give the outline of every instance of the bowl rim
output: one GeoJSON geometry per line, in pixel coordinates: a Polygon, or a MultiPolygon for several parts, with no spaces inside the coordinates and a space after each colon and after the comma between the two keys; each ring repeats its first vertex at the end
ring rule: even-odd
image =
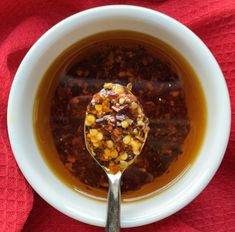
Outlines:
{"type": "Polygon", "coordinates": [[[51,205],[61,212],[73,218],[89,224],[100,226],[103,226],[103,222],[98,219],[96,220],[92,219],[85,215],[81,214],[79,216],[72,213],[61,205],[56,201],[48,196],[46,192],[41,187],[36,184],[34,179],[30,176],[30,170],[27,170],[22,163],[22,158],[18,153],[14,133],[14,125],[12,123],[10,118],[16,103],[15,94],[19,85],[18,80],[22,74],[21,71],[27,67],[27,60],[31,58],[33,54],[38,48],[38,44],[42,43],[47,37],[56,32],[66,23],[73,20],[78,20],[79,18],[86,17],[87,14],[92,14],[101,13],[109,11],[120,11],[127,10],[136,11],[139,13],[153,14],[158,17],[162,17],[174,24],[179,26],[200,44],[210,57],[213,63],[215,69],[217,69],[220,80],[221,88],[223,88],[223,94],[225,106],[224,114],[226,118],[224,125],[224,131],[220,134],[224,134],[224,139],[220,147],[220,154],[216,158],[211,169],[191,190],[189,190],[185,198],[180,200],[179,202],[172,207],[167,208],[161,215],[156,215],[140,218],[136,221],[125,222],[122,226],[125,227],[129,227],[145,225],[164,218],[174,213],[182,208],[192,201],[206,186],[212,178],[217,170],[222,160],[228,142],[231,124],[231,113],[229,95],[223,75],[214,57],[206,46],[197,36],[181,23],[170,17],[157,11],[142,7],[127,5],[111,5],[107,6],[104,6],[92,8],[75,14],[66,18],[51,28],[34,44],[26,55],[19,67],[13,81],[8,101],[7,118],[7,124],[10,143],[17,163],[21,171],[27,180],[36,192],[51,205]]]}

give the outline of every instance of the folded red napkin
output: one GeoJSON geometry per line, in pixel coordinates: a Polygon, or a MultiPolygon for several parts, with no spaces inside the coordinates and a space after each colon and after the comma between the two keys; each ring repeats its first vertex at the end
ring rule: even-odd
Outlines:
{"type": "Polygon", "coordinates": [[[198,231],[215,232],[235,232],[235,126],[234,121],[235,115],[235,0],[167,0],[163,1],[151,0],[124,0],[120,1],[92,0],[83,1],[75,0],[59,0],[55,1],[39,0],[26,0],[22,1],[6,0],[0,0],[0,132],[0,232],[22,231],[51,232],[61,231],[65,232],[80,231],[103,231],[103,229],[78,222],[63,215],[50,206],[35,193],[27,183],[18,168],[13,156],[8,139],[6,122],[7,102],[11,84],[16,70],[27,51],[40,36],[57,22],[70,15],[85,9],[106,4],[130,4],[148,7],[170,15],[189,27],[205,42],[217,59],[224,73],[230,93],[232,105],[232,117],[233,121],[230,139],[224,160],[217,174],[209,185],[192,203],[176,214],[162,221],[142,227],[122,230],[137,232],[143,231],[174,232],[194,232],[198,231]]]}

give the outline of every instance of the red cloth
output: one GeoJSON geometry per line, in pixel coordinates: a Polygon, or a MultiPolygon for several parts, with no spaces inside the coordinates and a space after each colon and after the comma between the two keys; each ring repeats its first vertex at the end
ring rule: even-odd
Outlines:
{"type": "Polygon", "coordinates": [[[229,89],[232,105],[232,129],[229,143],[225,157],[219,170],[209,185],[192,203],[176,214],[162,221],[142,227],[122,230],[135,232],[146,231],[151,232],[156,231],[163,232],[194,232],[198,231],[215,232],[235,232],[235,126],[234,121],[235,115],[235,0],[167,0],[163,1],[151,0],[122,0],[118,1],[98,0],[58,0],[54,1],[46,0],[0,0],[0,132],[0,232],[27,231],[42,232],[61,231],[66,232],[81,231],[103,231],[103,229],[78,222],[65,216],[50,206],[35,193],[27,183],[18,168],[12,154],[7,133],[6,118],[8,94],[17,68],[23,57],[31,46],[45,31],[64,18],[75,13],[92,7],[109,4],[129,4],[145,6],[167,14],[182,22],[192,30],[205,42],[217,59],[224,73],[229,89]]]}

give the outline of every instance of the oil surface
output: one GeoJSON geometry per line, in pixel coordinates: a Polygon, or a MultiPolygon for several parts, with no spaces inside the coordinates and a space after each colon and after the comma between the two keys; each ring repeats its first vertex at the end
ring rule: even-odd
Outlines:
{"type": "MultiPolygon", "coordinates": [[[[189,64],[176,50],[159,40],[155,38],[139,33],[127,31],[114,31],[112,32],[106,32],[95,35],[78,42],[69,48],[57,58],[55,62],[50,65],[41,82],[35,100],[34,107],[33,120],[36,140],[42,155],[47,164],[58,178],[69,187],[81,193],[96,199],[104,199],[107,194],[106,189],[98,188],[83,182],[78,176],[72,175],[68,168],[66,168],[60,157],[58,150],[58,145],[55,144],[55,136],[52,131],[51,125],[52,103],[57,89],[71,69],[84,58],[97,52],[108,46],[115,46],[131,48],[141,46],[158,59],[170,64],[179,77],[185,96],[185,102],[187,109],[185,118],[189,120],[190,124],[190,130],[183,142],[183,148],[181,153],[170,164],[165,172],[146,183],[136,190],[124,191],[122,195],[124,201],[130,201],[142,199],[165,190],[175,183],[192,165],[198,154],[205,134],[207,116],[205,99],[203,91],[195,73],[189,64]]],[[[107,79],[101,81],[100,85],[109,81],[107,79]]],[[[96,93],[91,91],[88,95],[96,93]]],[[[83,137],[83,132],[78,136],[83,137]]],[[[124,176],[124,182],[129,182],[127,181],[124,176]]],[[[141,156],[145,155],[143,150],[141,156]]],[[[152,117],[152,121],[157,120],[152,117]]],[[[138,84],[138,80],[136,80],[136,85],[138,84]]],[[[138,96],[138,92],[134,93],[138,96]]],[[[133,86],[135,87],[135,80],[133,86]]],[[[87,88],[89,91],[89,84],[87,88]]],[[[81,111],[81,114],[85,113],[81,111]]],[[[151,121],[151,115],[149,117],[151,121]]]]}

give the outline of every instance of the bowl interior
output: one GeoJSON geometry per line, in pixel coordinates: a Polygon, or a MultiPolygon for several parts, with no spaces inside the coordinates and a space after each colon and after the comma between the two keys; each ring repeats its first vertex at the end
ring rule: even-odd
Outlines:
{"type": "Polygon", "coordinates": [[[106,204],[85,197],[74,192],[59,181],[47,166],[42,158],[35,142],[32,121],[33,104],[38,86],[44,74],[50,65],[61,52],[79,40],[99,32],[113,30],[131,30],[151,35],[163,40],[180,52],[191,65],[199,78],[205,94],[208,114],[208,120],[205,138],[198,157],[191,168],[174,186],[158,195],[139,202],[122,205],[121,224],[124,227],[138,226],[162,219],[182,208],[198,195],[211,179],[221,162],[227,144],[230,126],[230,112],[229,99],[226,85],[220,69],[212,55],[203,43],[188,29],[176,21],[160,13],[140,7],[128,6],[109,6],[96,8],[74,15],[59,23],[42,36],[30,50],[19,67],[11,89],[8,108],[8,128],[10,140],[15,157],[21,170],[33,188],[50,204],[67,215],[84,222],[95,225],[104,226],[106,217],[106,204]]]}

